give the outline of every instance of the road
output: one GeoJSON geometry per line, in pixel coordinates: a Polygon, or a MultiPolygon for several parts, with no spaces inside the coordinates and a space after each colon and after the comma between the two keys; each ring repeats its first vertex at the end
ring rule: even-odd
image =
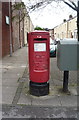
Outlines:
{"type": "MultiPolygon", "coordinates": [[[[55,85],[62,85],[63,81],[63,71],[60,71],[57,66],[57,58],[50,58],[50,69],[51,81],[53,81],[55,85]]],[[[74,86],[77,85],[77,71],[69,71],[69,84],[70,86],[74,86]]]]}

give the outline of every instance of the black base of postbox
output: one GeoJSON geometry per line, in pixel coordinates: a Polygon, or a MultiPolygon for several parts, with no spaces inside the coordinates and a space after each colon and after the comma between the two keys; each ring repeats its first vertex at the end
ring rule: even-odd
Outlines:
{"type": "Polygon", "coordinates": [[[45,82],[46,83],[37,83],[30,81],[29,86],[29,90],[31,95],[38,96],[44,96],[49,94],[49,83],[45,82]]]}

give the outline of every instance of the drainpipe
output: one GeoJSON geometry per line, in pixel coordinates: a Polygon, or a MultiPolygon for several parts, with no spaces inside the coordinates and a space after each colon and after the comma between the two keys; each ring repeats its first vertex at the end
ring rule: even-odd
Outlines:
{"type": "Polygon", "coordinates": [[[25,42],[24,35],[24,17],[23,19],[23,48],[25,46],[25,42]]]}
{"type": "Polygon", "coordinates": [[[20,44],[19,48],[21,48],[21,43],[20,32],[21,27],[20,26],[20,10],[19,12],[19,46],[20,44]]]}
{"type": "Polygon", "coordinates": [[[77,30],[78,38],[78,42],[79,40],[79,2],[78,0],[78,4],[77,15],[77,29],[78,31],[77,30]]]}
{"type": "MultiPolygon", "coordinates": [[[[79,0],[78,0],[78,4],[77,13],[77,30],[78,42],[79,43],[79,0]]],[[[77,46],[77,69],[79,70],[79,53],[78,55],[79,49],[79,44],[77,46]]],[[[78,76],[77,78],[79,78],[79,72],[78,73],[77,77],[78,76]]]]}
{"type": "Polygon", "coordinates": [[[10,34],[10,58],[12,55],[12,36],[11,31],[12,33],[11,28],[11,4],[10,0],[9,1],[9,22],[10,34]]]}

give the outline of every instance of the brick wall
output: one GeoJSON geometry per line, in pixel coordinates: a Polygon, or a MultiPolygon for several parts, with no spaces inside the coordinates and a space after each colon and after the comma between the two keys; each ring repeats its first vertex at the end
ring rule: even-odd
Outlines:
{"type": "Polygon", "coordinates": [[[12,14],[12,16],[18,16],[16,17],[15,17],[12,23],[13,35],[13,50],[16,51],[17,49],[22,47],[23,45],[24,47],[24,28],[23,30],[24,26],[23,21],[24,20],[20,21],[21,17],[20,12],[19,10],[14,10],[12,14]]]}
{"type": "Polygon", "coordinates": [[[8,24],[6,24],[6,20],[5,17],[8,16],[9,18],[9,2],[2,2],[2,56],[4,56],[8,54],[9,54],[10,50],[10,28],[8,24]]]}
{"type": "MultiPolygon", "coordinates": [[[[1,10],[2,16],[2,56],[4,57],[6,55],[10,54],[10,40],[12,43],[12,51],[15,51],[19,48],[23,46],[24,46],[24,26],[23,21],[19,22],[20,19],[18,18],[19,19],[14,19],[14,21],[12,21],[12,18],[10,22],[11,22],[11,28],[10,25],[6,24],[6,16],[8,16],[9,17],[11,15],[11,17],[16,15],[19,14],[19,10],[14,10],[16,11],[12,12],[12,15],[11,12],[9,16],[9,3],[10,2],[2,2],[2,12],[1,10]],[[10,38],[10,27],[11,29],[11,41],[10,38]]],[[[12,9],[11,7],[10,10],[12,9]]],[[[1,32],[0,35],[1,37],[1,32]]],[[[0,4],[1,6],[1,2],[0,4]]],[[[1,17],[1,14],[0,16],[1,17]]],[[[1,21],[1,18],[0,19],[1,21]]]]}
{"type": "MultiPolygon", "coordinates": [[[[13,50],[15,51],[20,47],[19,38],[19,20],[17,18],[13,20],[12,24],[12,28],[13,34],[12,33],[13,37],[13,50]]],[[[18,11],[14,11],[12,14],[12,16],[16,16],[18,13],[19,15],[18,11]]]]}

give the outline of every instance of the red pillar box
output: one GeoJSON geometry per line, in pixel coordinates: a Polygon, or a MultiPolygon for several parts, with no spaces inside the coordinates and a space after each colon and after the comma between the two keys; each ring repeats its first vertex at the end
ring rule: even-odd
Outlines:
{"type": "Polygon", "coordinates": [[[30,94],[37,96],[41,96],[46,95],[49,93],[49,69],[50,71],[49,66],[50,61],[49,58],[50,58],[49,55],[50,51],[49,53],[49,33],[47,32],[32,32],[28,34],[28,42],[29,48],[28,46],[29,50],[28,49],[29,53],[29,76],[30,82],[29,84],[30,94]]]}

